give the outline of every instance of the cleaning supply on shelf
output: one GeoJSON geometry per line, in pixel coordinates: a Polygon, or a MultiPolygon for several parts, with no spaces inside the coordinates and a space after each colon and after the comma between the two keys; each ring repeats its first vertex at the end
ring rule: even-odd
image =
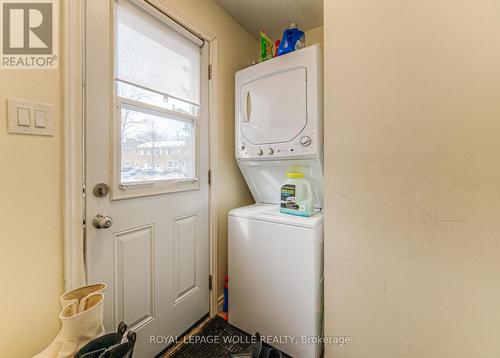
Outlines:
{"type": "Polygon", "coordinates": [[[304,178],[304,173],[298,172],[286,172],[287,182],[281,187],[281,199],[280,212],[282,213],[308,217],[314,214],[314,206],[311,185],[309,181],[304,178]]]}
{"type": "Polygon", "coordinates": [[[281,40],[279,39],[275,41],[273,52],[273,57],[277,57],[278,55],[278,51],[280,44],[281,40]]]}
{"type": "Polygon", "coordinates": [[[272,42],[264,31],[260,31],[260,47],[261,51],[260,56],[260,62],[262,62],[272,58],[273,56],[273,42],[272,42]]]}
{"type": "Polygon", "coordinates": [[[283,36],[277,51],[278,55],[279,56],[305,47],[305,33],[298,28],[296,23],[291,23],[289,28],[284,31],[283,36]]]}

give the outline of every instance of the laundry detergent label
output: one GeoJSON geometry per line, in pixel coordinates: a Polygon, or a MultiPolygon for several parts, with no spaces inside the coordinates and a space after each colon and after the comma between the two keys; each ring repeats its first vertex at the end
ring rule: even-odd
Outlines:
{"type": "Polygon", "coordinates": [[[292,184],[286,184],[282,186],[281,191],[281,208],[294,210],[298,210],[300,209],[296,202],[296,186],[292,184]]]}

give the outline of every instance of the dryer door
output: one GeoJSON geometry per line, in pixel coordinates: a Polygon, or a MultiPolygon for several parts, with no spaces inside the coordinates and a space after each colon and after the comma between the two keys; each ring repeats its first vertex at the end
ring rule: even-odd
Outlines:
{"type": "Polygon", "coordinates": [[[307,121],[307,83],[306,78],[307,72],[305,67],[299,67],[271,74],[246,83],[241,87],[240,96],[239,116],[241,133],[251,144],[267,144],[285,142],[289,142],[299,135],[306,125],[307,121]]]}

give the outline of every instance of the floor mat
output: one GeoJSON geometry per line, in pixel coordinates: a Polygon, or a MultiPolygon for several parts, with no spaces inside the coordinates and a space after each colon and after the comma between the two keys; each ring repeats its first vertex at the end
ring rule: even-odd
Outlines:
{"type": "MultiPolygon", "coordinates": [[[[199,332],[194,335],[170,356],[174,358],[229,358],[232,354],[241,352],[251,345],[252,340],[252,336],[242,331],[231,325],[220,316],[215,316],[199,332]]],[[[263,350],[263,357],[266,357],[271,347],[264,343],[263,350]]]]}

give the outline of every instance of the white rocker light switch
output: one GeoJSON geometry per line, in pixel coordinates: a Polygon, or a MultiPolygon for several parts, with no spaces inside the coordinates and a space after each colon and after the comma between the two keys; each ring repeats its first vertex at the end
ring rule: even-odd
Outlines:
{"type": "Polygon", "coordinates": [[[30,116],[30,110],[26,108],[17,108],[17,124],[20,126],[25,126],[29,127],[31,123],[30,116]]]}
{"type": "Polygon", "coordinates": [[[46,113],[43,111],[35,110],[35,127],[40,128],[46,128],[46,113]]]}

